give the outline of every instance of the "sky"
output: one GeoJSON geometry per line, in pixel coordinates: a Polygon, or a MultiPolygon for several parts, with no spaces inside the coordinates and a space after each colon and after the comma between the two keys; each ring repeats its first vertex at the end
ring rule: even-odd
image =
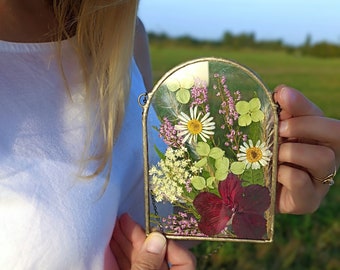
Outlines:
{"type": "Polygon", "coordinates": [[[165,33],[172,37],[176,37],[186,35],[199,39],[220,40],[225,32],[230,32],[234,34],[247,33],[254,33],[257,40],[273,40],[279,39],[283,40],[285,44],[296,45],[302,45],[305,41],[308,34],[312,39],[312,43],[324,41],[340,44],[340,0],[140,0],[139,15],[148,31],[159,33],[165,33]]]}

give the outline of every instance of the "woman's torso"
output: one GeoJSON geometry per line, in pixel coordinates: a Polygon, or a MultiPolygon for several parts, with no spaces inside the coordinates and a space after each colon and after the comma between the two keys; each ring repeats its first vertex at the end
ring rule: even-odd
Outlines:
{"type": "Polygon", "coordinates": [[[141,111],[136,99],[144,90],[141,76],[134,62],[132,66],[132,85],[127,109],[121,132],[114,148],[111,178],[104,192],[105,178],[99,177],[89,180],[78,178],[79,163],[84,146],[86,135],[86,124],[84,115],[83,88],[81,72],[74,52],[68,41],[63,41],[63,63],[72,99],[67,94],[53,46],[49,43],[31,44],[0,42],[0,269],[103,269],[109,260],[105,255],[117,215],[128,211],[138,222],[143,222],[143,201],[141,111]]]}

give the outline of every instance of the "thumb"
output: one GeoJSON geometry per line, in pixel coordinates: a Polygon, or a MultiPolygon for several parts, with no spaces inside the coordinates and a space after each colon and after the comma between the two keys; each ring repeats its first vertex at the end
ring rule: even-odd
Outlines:
{"type": "Polygon", "coordinates": [[[132,264],[131,269],[134,270],[160,270],[164,261],[166,250],[166,239],[161,233],[157,232],[152,232],[146,239],[142,246],[140,251],[132,264]]]}
{"type": "Polygon", "coordinates": [[[279,104],[281,108],[280,119],[283,120],[293,117],[302,116],[322,116],[323,114],[321,110],[301,93],[298,91],[290,87],[283,85],[281,85],[276,87],[274,91],[274,95],[275,101],[279,104]]]}

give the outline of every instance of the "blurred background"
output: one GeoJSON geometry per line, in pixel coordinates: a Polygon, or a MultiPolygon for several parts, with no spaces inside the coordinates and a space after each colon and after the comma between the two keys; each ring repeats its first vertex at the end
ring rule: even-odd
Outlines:
{"type": "Polygon", "coordinates": [[[226,31],[236,34],[245,33],[254,33],[259,40],[282,40],[286,43],[293,45],[301,45],[305,40],[307,35],[311,35],[313,42],[327,41],[336,43],[340,43],[340,22],[339,17],[340,5],[340,1],[330,0],[317,1],[315,0],[278,0],[274,1],[270,0],[211,0],[207,1],[201,0],[173,0],[169,1],[149,0],[141,0],[139,13],[149,31],[157,33],[165,33],[172,37],[176,37],[188,35],[195,38],[200,39],[217,40],[221,39],[226,31]]]}
{"type": "MultiPolygon", "coordinates": [[[[327,116],[340,119],[340,1],[332,0],[315,1],[311,0],[255,0],[173,0],[169,1],[151,0],[141,0],[139,14],[149,34],[150,48],[155,82],[170,69],[186,61],[201,57],[221,57],[236,61],[253,69],[271,90],[278,84],[287,84],[301,91],[321,108],[327,116]]],[[[340,172],[317,213],[301,216],[277,214],[275,223],[274,243],[256,244],[227,242],[222,244],[211,242],[203,242],[192,250],[198,258],[198,269],[231,269],[250,270],[254,269],[327,270],[340,270],[340,172]]],[[[323,157],[314,157],[316,162],[323,157]]]]}

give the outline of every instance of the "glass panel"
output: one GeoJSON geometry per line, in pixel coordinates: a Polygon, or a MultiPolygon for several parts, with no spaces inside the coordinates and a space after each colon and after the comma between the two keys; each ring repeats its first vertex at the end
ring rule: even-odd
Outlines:
{"type": "Polygon", "coordinates": [[[143,116],[145,161],[146,223],[147,234],[153,230],[161,230],[168,238],[246,241],[272,241],[273,225],[275,206],[275,191],[277,160],[277,109],[272,100],[272,95],[257,76],[246,68],[234,62],[222,59],[205,58],[188,62],[168,72],[156,85],[148,97],[143,116]]]}

